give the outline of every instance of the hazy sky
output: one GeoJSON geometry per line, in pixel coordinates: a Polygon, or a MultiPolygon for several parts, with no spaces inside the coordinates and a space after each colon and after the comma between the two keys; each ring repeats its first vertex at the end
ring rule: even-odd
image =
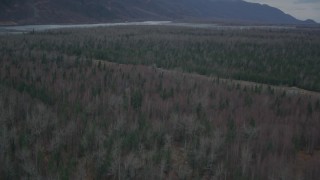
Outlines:
{"type": "Polygon", "coordinates": [[[312,19],[320,23],[320,0],[246,0],[244,1],[250,2],[254,2],[263,4],[267,4],[269,5],[280,9],[286,13],[291,15],[301,20],[312,19]]]}

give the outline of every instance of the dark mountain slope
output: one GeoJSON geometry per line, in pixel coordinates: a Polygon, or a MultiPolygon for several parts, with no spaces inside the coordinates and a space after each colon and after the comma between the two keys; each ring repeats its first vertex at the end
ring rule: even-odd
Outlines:
{"type": "Polygon", "coordinates": [[[32,1],[22,0],[5,0],[0,2],[0,21],[4,22],[8,22],[12,21],[21,24],[65,23],[100,22],[142,20],[161,20],[194,19],[217,19],[268,23],[279,24],[300,24],[305,22],[298,20],[291,16],[284,13],[278,9],[265,5],[250,3],[240,0],[154,0],[65,0],[36,0],[32,1]]]}

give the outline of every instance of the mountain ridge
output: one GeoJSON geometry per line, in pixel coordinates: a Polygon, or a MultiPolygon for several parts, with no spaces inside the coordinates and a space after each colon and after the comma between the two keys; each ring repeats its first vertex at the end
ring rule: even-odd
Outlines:
{"type": "Polygon", "coordinates": [[[210,20],[214,19],[252,22],[256,23],[275,24],[315,24],[313,20],[301,21],[287,14],[276,8],[256,3],[251,3],[240,0],[151,0],[63,0],[35,0],[31,2],[26,0],[5,0],[0,3],[0,9],[4,9],[0,13],[0,22],[4,23],[29,24],[43,24],[66,23],[88,23],[107,22],[124,21],[147,20],[177,20],[200,19],[206,19],[210,20]]]}

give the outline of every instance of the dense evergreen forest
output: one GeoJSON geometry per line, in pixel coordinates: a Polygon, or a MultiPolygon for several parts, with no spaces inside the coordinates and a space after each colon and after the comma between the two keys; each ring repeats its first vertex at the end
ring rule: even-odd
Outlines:
{"type": "Polygon", "coordinates": [[[295,93],[286,89],[276,88],[272,85],[295,86],[316,91],[320,91],[320,34],[317,30],[287,29],[216,30],[174,27],[131,27],[121,27],[69,30],[61,30],[15,35],[0,36],[0,179],[317,179],[320,175],[320,94],[316,92],[308,94],[295,93]],[[264,83],[245,84],[225,78],[245,80],[264,83]]]}
{"type": "Polygon", "coordinates": [[[19,49],[37,50],[43,52],[51,52],[73,56],[104,60],[124,64],[132,64],[155,65],[158,67],[168,69],[179,69],[185,72],[195,72],[204,75],[210,76],[210,75],[277,85],[296,86],[305,89],[316,91],[320,91],[320,30],[294,29],[249,29],[219,30],[164,26],[158,27],[123,27],[88,29],[86,30],[71,30],[37,33],[27,36],[18,36],[2,41],[1,51],[6,54],[19,49]]]}

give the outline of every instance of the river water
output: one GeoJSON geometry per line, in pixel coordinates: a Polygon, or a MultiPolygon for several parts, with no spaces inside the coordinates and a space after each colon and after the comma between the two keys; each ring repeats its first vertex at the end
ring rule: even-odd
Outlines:
{"type": "Polygon", "coordinates": [[[76,28],[82,28],[103,27],[126,26],[133,26],[131,25],[140,26],[156,26],[154,25],[172,26],[187,27],[198,28],[221,29],[240,29],[238,30],[247,29],[291,29],[295,27],[283,26],[249,26],[227,25],[210,24],[200,23],[180,23],[168,21],[144,21],[142,22],[133,22],[113,23],[109,23],[91,24],[87,24],[65,25],[34,25],[12,26],[0,26],[0,33],[1,35],[8,34],[19,34],[31,32],[36,31],[44,31],[57,29],[76,28]]]}

